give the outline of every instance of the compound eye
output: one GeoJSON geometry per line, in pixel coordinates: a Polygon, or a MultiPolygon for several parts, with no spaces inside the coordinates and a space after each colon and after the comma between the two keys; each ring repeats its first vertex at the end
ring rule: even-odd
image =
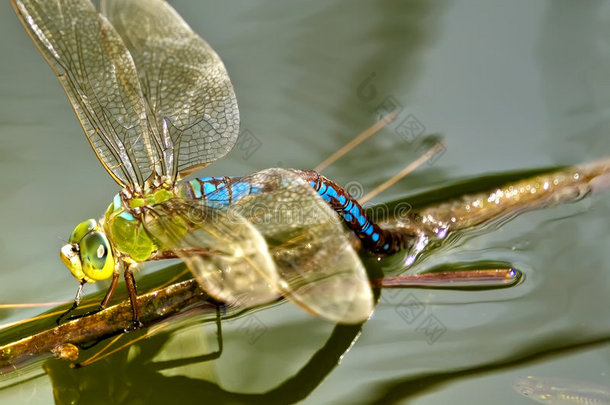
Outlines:
{"type": "Polygon", "coordinates": [[[97,227],[97,223],[94,219],[90,219],[83,222],[76,226],[69,238],[69,243],[76,244],[80,243],[81,239],[97,227]]]}
{"type": "Polygon", "coordinates": [[[114,259],[109,242],[104,233],[97,231],[91,231],[82,238],[80,242],[80,256],[82,264],[82,270],[86,276],[94,280],[101,280],[109,278],[112,274],[114,269],[114,259]]]}

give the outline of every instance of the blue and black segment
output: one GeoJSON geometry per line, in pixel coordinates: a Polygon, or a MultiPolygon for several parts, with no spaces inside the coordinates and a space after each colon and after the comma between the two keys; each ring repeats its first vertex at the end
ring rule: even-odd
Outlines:
{"type": "MultiPolygon", "coordinates": [[[[395,253],[410,246],[411,242],[409,236],[395,231],[383,229],[369,219],[366,213],[359,203],[341,187],[332,181],[314,171],[293,170],[291,171],[309,183],[330,206],[336,212],[343,218],[346,224],[361,240],[365,248],[374,253],[381,254],[390,254],[395,253]]],[[[263,186],[244,181],[239,177],[202,177],[186,182],[186,191],[191,199],[206,199],[206,205],[218,208],[226,208],[243,197],[252,194],[258,194],[265,191],[263,186]]]]}
{"type": "Polygon", "coordinates": [[[191,198],[196,199],[205,199],[208,206],[219,208],[225,208],[236,202],[243,197],[252,194],[257,194],[262,191],[262,187],[245,181],[240,181],[240,177],[202,177],[191,180],[187,184],[187,190],[191,198]]]}
{"type": "Polygon", "coordinates": [[[366,213],[359,203],[341,187],[334,182],[314,171],[307,171],[295,170],[294,172],[300,176],[310,184],[319,194],[344,220],[349,228],[360,238],[363,243],[364,247],[374,253],[387,254],[391,254],[403,249],[411,245],[408,236],[391,230],[385,230],[380,227],[369,219],[366,213]]]}

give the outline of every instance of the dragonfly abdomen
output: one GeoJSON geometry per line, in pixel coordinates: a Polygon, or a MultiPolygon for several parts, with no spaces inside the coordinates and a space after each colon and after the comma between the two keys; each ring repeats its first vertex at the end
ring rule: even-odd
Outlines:
{"type": "Polygon", "coordinates": [[[206,199],[206,204],[218,208],[222,208],[227,207],[247,195],[258,194],[264,190],[262,186],[249,182],[241,181],[241,177],[230,177],[220,176],[218,177],[200,177],[183,183],[182,192],[184,196],[193,199],[206,199]]]}
{"type": "MultiPolygon", "coordinates": [[[[334,182],[314,171],[296,170],[290,170],[307,182],[330,206],[336,212],[342,217],[346,224],[361,240],[365,248],[375,253],[389,254],[394,253],[410,245],[406,236],[390,230],[385,230],[369,219],[365,211],[356,200],[345,190],[334,182]]],[[[185,197],[193,199],[205,199],[207,205],[217,208],[225,208],[236,202],[243,197],[254,194],[258,194],[266,190],[267,185],[254,183],[242,177],[223,177],[201,177],[183,183],[181,194],[185,197]]]]}
{"type": "Polygon", "coordinates": [[[346,224],[360,239],[366,249],[374,253],[391,254],[396,252],[411,245],[407,235],[396,232],[392,230],[383,229],[369,218],[365,211],[355,198],[339,185],[315,171],[311,170],[294,170],[295,173],[308,182],[331,207],[336,212],[342,217],[346,224]]]}

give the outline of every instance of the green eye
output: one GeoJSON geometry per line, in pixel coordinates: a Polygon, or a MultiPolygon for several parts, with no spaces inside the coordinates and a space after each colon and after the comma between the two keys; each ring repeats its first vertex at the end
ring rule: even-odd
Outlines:
{"type": "Polygon", "coordinates": [[[88,277],[96,281],[106,279],[112,275],[114,268],[114,259],[109,242],[104,233],[97,231],[91,231],[81,238],[79,245],[80,247],[80,255],[83,273],[88,277]]]}
{"type": "Polygon", "coordinates": [[[93,219],[90,219],[83,222],[76,226],[69,238],[69,243],[79,243],[83,237],[97,226],[97,222],[93,219]]]}

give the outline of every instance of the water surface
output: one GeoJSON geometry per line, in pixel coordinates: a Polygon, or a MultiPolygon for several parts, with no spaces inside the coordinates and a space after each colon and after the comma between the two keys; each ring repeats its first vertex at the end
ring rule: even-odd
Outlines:
{"type": "MultiPolygon", "coordinates": [[[[489,173],[580,163],[609,155],[610,69],[610,8],[605,1],[422,1],[342,2],[323,0],[305,2],[237,1],[223,2],[179,0],[171,4],[214,47],[225,62],[236,89],[242,115],[242,127],[261,144],[258,149],[238,149],[200,173],[206,175],[238,175],[274,166],[310,169],[375,121],[379,110],[390,104],[402,106],[401,118],[426,129],[405,134],[396,123],[323,172],[335,181],[369,190],[418,156],[418,133],[443,133],[447,143],[446,153],[374,200],[383,202],[489,173]]],[[[512,380],[519,375],[548,375],[608,384],[610,369],[610,305],[609,194],[601,194],[576,203],[524,214],[505,224],[478,233],[418,264],[414,271],[461,262],[488,260],[508,262],[525,272],[525,282],[506,290],[464,292],[424,290],[384,291],[374,315],[338,367],[332,366],[360,331],[356,327],[335,327],[305,314],[290,304],[257,311],[224,323],[224,354],[215,361],[158,371],[149,362],[214,350],[213,328],[194,322],[85,370],[70,370],[62,364],[49,363],[59,402],[102,400],[108,392],[125,403],[165,403],[170,399],[199,402],[269,403],[305,399],[304,403],[531,404],[511,389],[512,380]],[[416,320],[400,309],[416,301],[424,310],[416,320]],[[443,327],[441,334],[427,334],[422,322],[431,319],[443,327]]],[[[76,291],[75,282],[58,259],[59,248],[78,221],[101,215],[118,189],[94,156],[56,79],[5,2],[1,7],[0,154],[1,219],[0,236],[2,302],[68,301],[76,291]]],[[[45,376],[0,390],[2,402],[42,404],[52,402],[52,380],[45,376]]],[[[37,314],[37,309],[0,313],[4,322],[37,314]]]]}

